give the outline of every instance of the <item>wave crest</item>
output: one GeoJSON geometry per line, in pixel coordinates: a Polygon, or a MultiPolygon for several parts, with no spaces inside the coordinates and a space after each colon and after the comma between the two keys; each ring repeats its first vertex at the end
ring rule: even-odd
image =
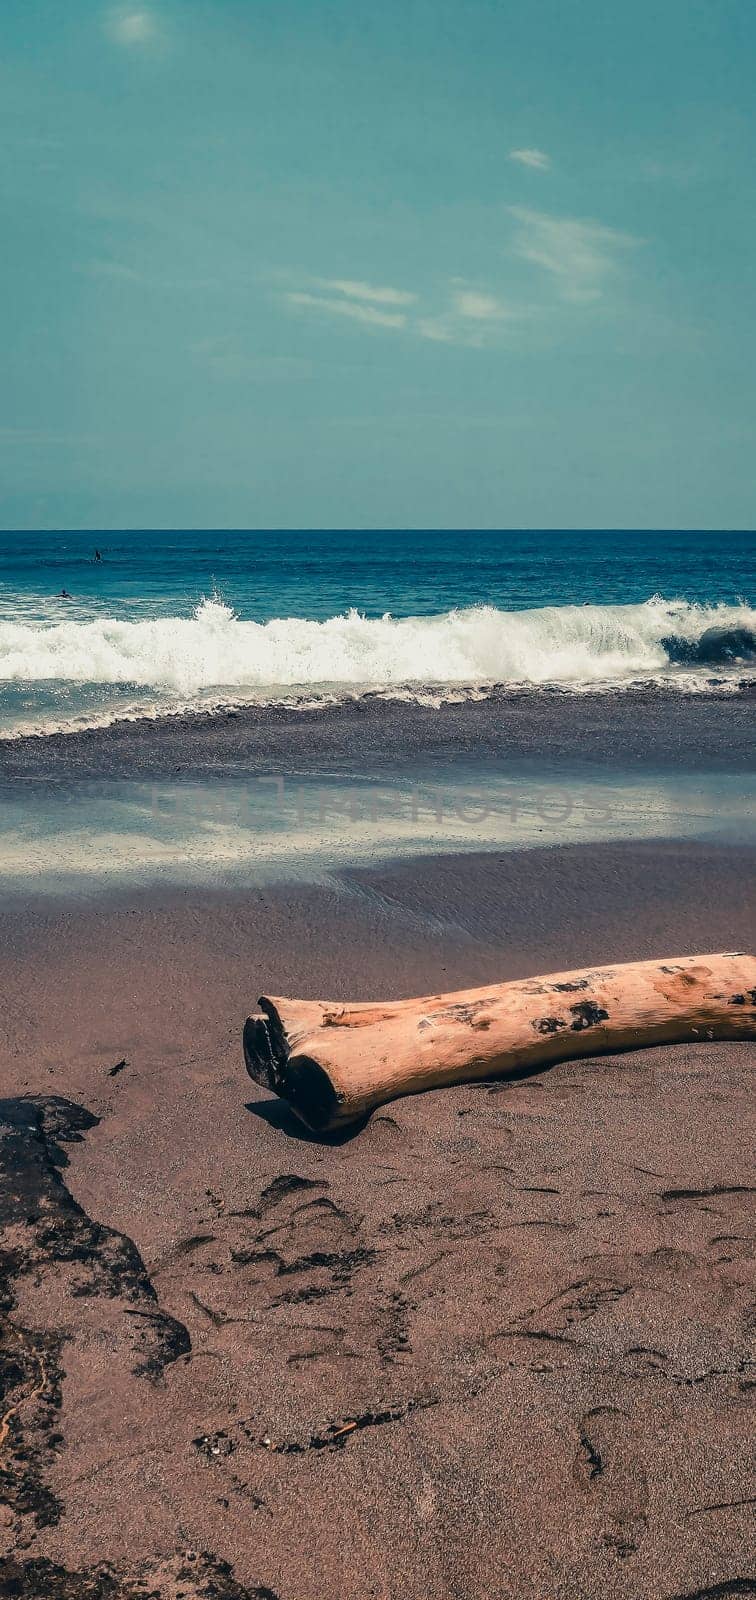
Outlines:
{"type": "Polygon", "coordinates": [[[275,697],[292,688],[387,688],[417,685],[561,685],[572,688],[603,684],[620,685],[670,674],[678,677],[692,666],[715,665],[731,670],[756,657],[756,612],[749,604],[707,606],[655,597],[640,605],[550,607],[512,612],[482,605],[439,615],[370,619],[355,610],[321,621],[282,617],[263,623],[240,618],[217,598],[202,601],[192,616],[136,620],[105,618],[42,623],[0,622],[0,680],[9,683],[61,683],[129,685],[185,698],[215,689],[231,689],[275,697]]]}

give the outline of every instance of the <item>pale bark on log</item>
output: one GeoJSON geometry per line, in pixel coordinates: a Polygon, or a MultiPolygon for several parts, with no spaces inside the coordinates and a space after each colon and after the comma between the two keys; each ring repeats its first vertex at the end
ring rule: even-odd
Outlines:
{"type": "Polygon", "coordinates": [[[262,997],[258,1004],[263,1015],[249,1018],[244,1029],[244,1059],[251,1078],[287,1101],[301,1120],[316,1132],[327,1132],[362,1118],[373,1108],[396,1097],[458,1082],[542,1068],[564,1059],[618,1052],[653,1045],[726,1039],[756,1039],[756,958],[738,952],[685,956],[564,972],[453,993],[382,1003],[349,1004],[262,997]]]}

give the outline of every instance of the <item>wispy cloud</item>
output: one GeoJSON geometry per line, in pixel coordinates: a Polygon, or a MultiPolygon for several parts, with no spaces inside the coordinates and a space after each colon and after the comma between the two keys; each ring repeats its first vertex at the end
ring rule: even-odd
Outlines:
{"type": "Polygon", "coordinates": [[[337,279],[316,280],[318,288],[338,294],[353,300],[391,306],[408,306],[416,302],[417,295],[408,291],[388,286],[375,286],[361,281],[337,279]]]}
{"type": "Polygon", "coordinates": [[[452,344],[478,348],[493,343],[504,322],[516,322],[529,313],[528,307],[512,307],[493,292],[459,283],[452,285],[446,303],[439,312],[419,318],[415,326],[420,337],[437,343],[452,344]]]}
{"type": "Polygon", "coordinates": [[[420,318],[414,326],[420,337],[438,343],[453,344],[479,348],[492,343],[500,333],[502,324],[518,322],[531,314],[530,306],[511,304],[492,292],[456,280],[451,286],[445,305],[437,313],[420,318]]]}
{"type": "MultiPolygon", "coordinates": [[[[309,278],[278,290],[285,305],[300,312],[327,318],[346,318],[371,330],[404,331],[407,336],[433,343],[478,349],[496,347],[519,337],[529,327],[537,339],[559,337],[575,318],[568,308],[601,302],[601,310],[612,304],[609,292],[613,278],[621,283],[622,256],[641,242],[631,235],[590,219],[560,218],[525,206],[508,207],[514,226],[504,254],[510,258],[508,270],[500,260],[486,281],[451,278],[418,291],[341,277],[309,278]],[[533,269],[527,289],[513,271],[512,257],[518,257],[533,269]]],[[[621,309],[622,295],[614,295],[614,310],[621,309]]]]}
{"type": "Polygon", "coordinates": [[[464,287],[456,290],[453,297],[454,308],[461,318],[484,322],[501,321],[515,314],[496,295],[476,289],[464,287]]]}
{"type": "Polygon", "coordinates": [[[549,155],[537,148],[527,148],[510,149],[509,156],[510,160],[526,167],[540,171],[548,171],[551,166],[551,159],[549,155]]]}
{"type": "Polygon", "coordinates": [[[391,330],[402,330],[407,324],[406,309],[416,303],[417,297],[413,292],[392,286],[376,285],[360,280],[340,278],[309,279],[307,287],[287,291],[284,296],[285,302],[296,308],[328,316],[344,317],[370,327],[391,330]]]}
{"type": "Polygon", "coordinates": [[[633,236],[592,221],[556,217],[524,207],[509,207],[510,214],[516,219],[517,227],[513,248],[515,254],[551,275],[557,284],[562,298],[574,301],[591,301],[600,298],[610,277],[617,269],[622,252],[640,243],[633,236]]]}
{"type": "Polygon", "coordinates": [[[314,310],[322,313],[349,318],[367,325],[390,329],[402,329],[406,324],[407,318],[403,312],[382,310],[378,306],[353,299],[315,294],[305,291],[289,291],[285,296],[287,303],[295,307],[314,310]]]}
{"type": "Polygon", "coordinates": [[[369,327],[392,330],[405,329],[416,336],[436,342],[475,345],[484,342],[487,333],[494,325],[517,316],[517,312],[489,290],[456,279],[440,294],[422,298],[417,292],[390,286],[377,286],[358,280],[330,278],[310,280],[311,287],[285,291],[285,303],[296,308],[330,316],[345,317],[369,327]]]}
{"type": "Polygon", "coordinates": [[[146,45],[156,39],[158,32],[157,20],[153,11],[147,6],[125,4],[111,8],[106,17],[106,28],[109,35],[116,43],[128,47],[137,47],[146,45]]]}
{"type": "Polygon", "coordinates": [[[441,315],[420,318],[416,325],[416,331],[420,337],[435,343],[452,344],[458,342],[458,331],[449,317],[441,313],[441,315]]]}

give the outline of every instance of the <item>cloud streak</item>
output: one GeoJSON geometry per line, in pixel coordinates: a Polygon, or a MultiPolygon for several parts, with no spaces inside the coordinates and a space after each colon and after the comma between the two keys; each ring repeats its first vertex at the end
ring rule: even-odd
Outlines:
{"type": "MultiPolygon", "coordinates": [[[[301,312],[350,320],[371,329],[403,333],[433,343],[473,348],[494,347],[513,337],[526,322],[557,335],[561,322],[567,328],[577,309],[599,302],[609,305],[613,280],[620,280],[623,256],[641,242],[633,236],[593,220],[558,217],[526,206],[509,206],[513,227],[503,255],[511,260],[507,276],[512,280],[512,258],[518,258],[531,268],[529,288],[512,281],[505,292],[488,284],[456,278],[427,293],[346,278],[311,278],[301,287],[284,291],[283,302],[301,312]]],[[[500,264],[497,276],[501,279],[504,270],[500,264]]]]}
{"type": "Polygon", "coordinates": [[[111,9],[106,18],[106,28],[110,37],[115,43],[128,48],[144,46],[152,42],[157,36],[157,22],[153,13],[147,6],[129,5],[122,5],[111,9]]]}
{"type": "Polygon", "coordinates": [[[528,308],[511,306],[495,294],[477,287],[463,285],[453,285],[447,306],[437,314],[420,318],[415,327],[420,337],[433,342],[479,348],[492,342],[504,323],[514,323],[530,313],[528,308]]]}
{"type": "Polygon", "coordinates": [[[509,150],[509,160],[531,169],[543,172],[551,169],[551,159],[549,155],[537,148],[531,148],[527,147],[509,150]]]}
{"type": "Polygon", "coordinates": [[[374,286],[361,281],[338,279],[317,280],[318,288],[338,294],[352,300],[390,306],[409,306],[417,301],[417,294],[391,287],[374,286]]]}
{"type": "Polygon", "coordinates": [[[297,308],[310,309],[326,314],[344,317],[370,326],[388,329],[402,329],[406,324],[407,318],[403,312],[384,310],[375,305],[353,299],[315,294],[305,291],[288,291],[285,297],[288,304],[297,308]]]}
{"type": "Polygon", "coordinates": [[[482,322],[501,321],[512,317],[513,313],[496,295],[476,289],[464,287],[456,290],[453,297],[454,308],[461,318],[482,322]]]}
{"type": "Polygon", "coordinates": [[[579,302],[593,301],[601,297],[610,278],[617,271],[621,254],[639,243],[633,236],[592,221],[556,217],[525,207],[513,206],[509,210],[517,225],[513,247],[514,254],[551,276],[563,299],[579,302]]]}
{"type": "Polygon", "coordinates": [[[449,286],[440,305],[423,307],[419,293],[394,286],[378,286],[359,280],[336,278],[310,280],[310,287],[286,291],[283,297],[286,304],[301,311],[349,319],[370,328],[394,331],[406,330],[416,336],[433,342],[478,345],[484,342],[487,332],[502,322],[515,319],[519,313],[490,291],[458,280],[449,286]]]}

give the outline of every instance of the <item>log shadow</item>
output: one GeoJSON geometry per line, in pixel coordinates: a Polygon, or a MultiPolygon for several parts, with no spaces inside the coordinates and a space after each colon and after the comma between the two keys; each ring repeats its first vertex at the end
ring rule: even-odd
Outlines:
{"type": "Polygon", "coordinates": [[[369,1115],[334,1131],[316,1132],[308,1128],[295,1114],[286,1102],[280,1099],[245,1102],[245,1109],[272,1128],[298,1141],[330,1146],[339,1146],[349,1143],[362,1132],[370,1119],[369,1115]]]}
{"type": "MultiPolygon", "coordinates": [[[[508,1087],[517,1085],[528,1080],[536,1080],[548,1075],[557,1067],[573,1062],[577,1058],[566,1056],[562,1059],[551,1062],[524,1065],[506,1068],[499,1076],[492,1072],[487,1078],[463,1080],[467,1086],[483,1088],[490,1094],[499,1094],[505,1092],[508,1087]]],[[[583,1057],[582,1060],[590,1062],[591,1057],[583,1057]]]]}
{"type": "MultiPolygon", "coordinates": [[[[287,1101],[281,1097],[245,1103],[245,1109],[272,1128],[298,1141],[334,1147],[349,1144],[364,1131],[376,1113],[383,1111],[387,1102],[382,1102],[358,1120],[335,1129],[319,1132],[308,1127],[293,1111],[287,1101]]],[[[501,1077],[492,1076],[482,1079],[463,1080],[465,1087],[476,1088],[494,1095],[504,1092],[508,1087],[529,1079],[535,1079],[549,1073],[557,1063],[548,1063],[508,1069],[501,1077]]],[[[456,1085],[440,1085],[435,1088],[419,1091],[425,1095],[443,1093],[456,1085]]],[[[399,1095],[396,1099],[407,1098],[399,1095]]]]}

